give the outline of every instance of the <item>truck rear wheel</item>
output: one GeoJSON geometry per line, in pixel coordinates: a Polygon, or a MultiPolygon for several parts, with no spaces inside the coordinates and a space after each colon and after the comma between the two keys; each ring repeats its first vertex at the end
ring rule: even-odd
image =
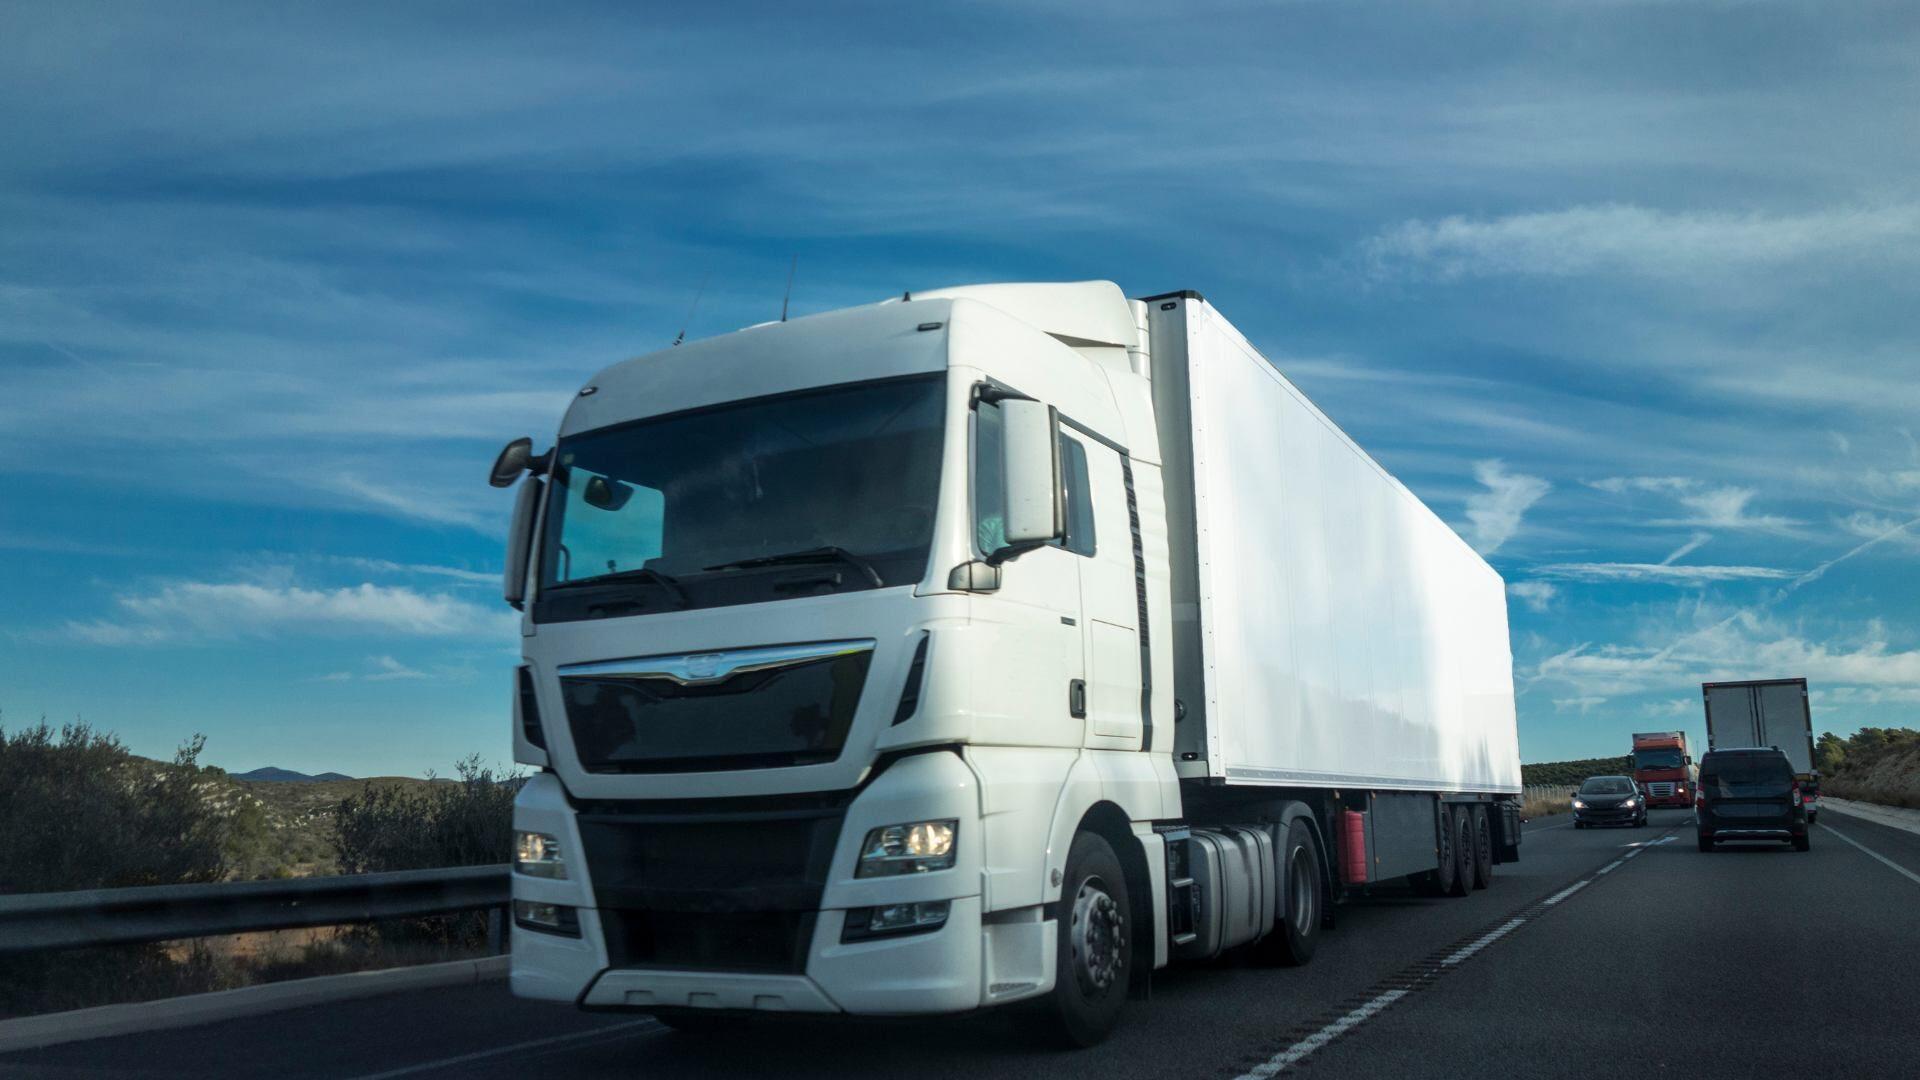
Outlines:
{"type": "Polygon", "coordinates": [[[1042,1014],[1049,1022],[1045,1035],[1073,1046],[1086,1047],[1103,1041],[1116,1025],[1127,998],[1132,962],[1132,910],[1121,864],[1109,843],[1097,834],[1083,832],[1076,836],[1069,851],[1061,896],[1056,906],[1057,937],[1055,984],[1042,1014]]]}
{"type": "Polygon", "coordinates": [[[1283,835],[1276,876],[1285,905],[1277,926],[1254,946],[1254,955],[1259,961],[1287,966],[1301,966],[1311,961],[1321,935],[1323,918],[1323,879],[1321,855],[1311,831],[1303,820],[1294,820],[1283,835]]]}
{"type": "Polygon", "coordinates": [[[1446,893],[1450,896],[1463,897],[1469,894],[1474,886],[1474,832],[1471,822],[1471,816],[1466,807],[1456,807],[1449,810],[1449,823],[1452,830],[1456,868],[1453,887],[1446,893]]]}
{"type": "Polygon", "coordinates": [[[1471,822],[1473,839],[1474,889],[1485,889],[1490,885],[1494,870],[1492,838],[1488,812],[1484,805],[1475,805],[1471,811],[1471,822]]]}

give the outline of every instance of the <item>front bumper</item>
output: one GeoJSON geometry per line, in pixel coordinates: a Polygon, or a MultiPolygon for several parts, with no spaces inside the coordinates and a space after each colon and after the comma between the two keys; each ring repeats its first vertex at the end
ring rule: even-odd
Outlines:
{"type": "MultiPolygon", "coordinates": [[[[728,968],[726,941],[715,941],[710,963],[703,948],[674,954],[702,956],[697,962],[651,963],[632,947],[632,911],[600,907],[606,903],[634,903],[632,881],[616,886],[622,866],[568,864],[572,880],[556,881],[513,875],[514,898],[577,906],[581,932],[578,939],[516,928],[509,979],[515,995],[603,1009],[701,1008],[749,1011],[897,1015],[959,1012],[1051,989],[1054,926],[1035,908],[983,918],[979,798],[972,770],[954,753],[927,753],[900,759],[873,780],[846,806],[824,880],[807,910],[793,913],[803,924],[791,964],[728,968]],[[942,818],[959,820],[955,867],[909,877],[855,878],[858,846],[869,829],[901,822],[942,818]],[[841,941],[849,909],[916,901],[947,901],[948,919],[936,929],[841,941]]],[[[555,776],[544,774],[531,779],[516,802],[515,827],[559,836],[564,852],[583,852],[580,816],[555,776]]],[[[642,886],[672,885],[641,879],[642,886]]]]}
{"type": "Polygon", "coordinates": [[[1591,808],[1574,810],[1575,821],[1583,824],[1594,825],[1635,825],[1645,818],[1645,807],[1637,807],[1629,809],[1619,809],[1615,808],[1597,809],[1591,808]]]}

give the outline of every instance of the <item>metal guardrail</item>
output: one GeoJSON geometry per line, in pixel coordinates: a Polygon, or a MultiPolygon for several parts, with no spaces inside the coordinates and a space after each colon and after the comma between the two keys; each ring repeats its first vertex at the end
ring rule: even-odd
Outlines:
{"type": "Polygon", "coordinates": [[[0,896],[0,953],[148,942],[250,932],[320,926],[490,909],[490,935],[498,952],[505,926],[501,911],[510,901],[509,867],[501,865],[294,879],[127,888],[0,896]]]}

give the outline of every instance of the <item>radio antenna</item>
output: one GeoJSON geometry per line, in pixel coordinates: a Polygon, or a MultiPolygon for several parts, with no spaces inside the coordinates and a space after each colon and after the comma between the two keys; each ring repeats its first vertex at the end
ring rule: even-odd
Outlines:
{"type": "Polygon", "coordinates": [[[783,323],[787,321],[789,304],[795,269],[797,268],[797,254],[795,254],[790,262],[789,274],[783,299],[780,320],[783,323]]]}
{"type": "Polygon", "coordinates": [[[703,277],[701,284],[694,297],[682,327],[671,344],[676,347],[683,342],[692,318],[704,293],[711,276],[710,269],[703,277]]]}

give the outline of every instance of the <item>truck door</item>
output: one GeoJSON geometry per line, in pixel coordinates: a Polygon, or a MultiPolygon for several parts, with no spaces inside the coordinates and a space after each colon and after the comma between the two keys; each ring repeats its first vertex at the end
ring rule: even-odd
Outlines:
{"type": "Polygon", "coordinates": [[[1084,611],[1090,745],[1127,749],[1139,749],[1142,736],[1142,654],[1138,630],[1139,604],[1133,556],[1132,533],[1121,455],[1114,448],[1071,431],[1062,431],[1062,473],[1068,489],[1068,550],[1079,556],[1080,599],[1084,611]]]}
{"type": "Polygon", "coordinates": [[[1716,686],[1707,688],[1706,696],[1709,736],[1709,749],[1760,746],[1753,697],[1750,688],[1745,686],[1716,686]]]}

